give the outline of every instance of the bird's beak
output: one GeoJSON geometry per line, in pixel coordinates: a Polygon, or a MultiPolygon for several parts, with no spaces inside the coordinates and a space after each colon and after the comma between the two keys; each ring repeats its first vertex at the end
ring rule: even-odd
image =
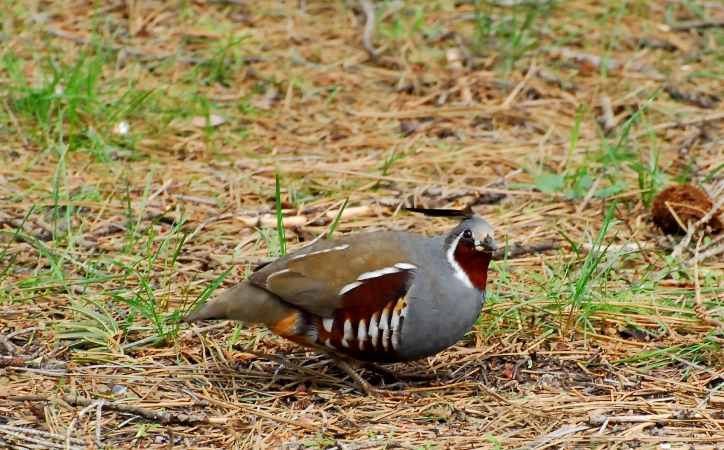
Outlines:
{"type": "Polygon", "coordinates": [[[497,251],[497,247],[494,240],[491,236],[487,236],[483,241],[475,241],[475,250],[490,253],[497,251]]]}

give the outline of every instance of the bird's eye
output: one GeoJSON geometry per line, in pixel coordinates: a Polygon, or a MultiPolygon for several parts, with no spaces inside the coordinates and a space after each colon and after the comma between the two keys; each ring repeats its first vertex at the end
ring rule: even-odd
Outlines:
{"type": "Polygon", "coordinates": [[[462,237],[465,239],[471,239],[473,238],[473,234],[472,231],[468,229],[469,230],[464,230],[462,237]]]}

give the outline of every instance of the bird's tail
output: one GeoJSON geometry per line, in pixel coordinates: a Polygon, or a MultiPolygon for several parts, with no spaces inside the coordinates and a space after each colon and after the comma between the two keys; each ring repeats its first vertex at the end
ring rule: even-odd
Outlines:
{"type": "Polygon", "coordinates": [[[292,317],[298,317],[299,310],[272,293],[247,281],[243,281],[214,298],[186,316],[183,320],[187,322],[193,322],[201,320],[234,320],[252,324],[261,324],[272,327],[292,317]]]}

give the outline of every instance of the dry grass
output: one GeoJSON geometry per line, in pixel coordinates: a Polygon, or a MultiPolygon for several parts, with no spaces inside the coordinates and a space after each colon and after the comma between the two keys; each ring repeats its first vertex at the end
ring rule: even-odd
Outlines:
{"type": "MultiPolygon", "coordinates": [[[[669,256],[677,240],[664,238],[649,223],[648,210],[653,194],[668,184],[686,180],[711,190],[719,183],[724,155],[720,93],[724,92],[724,6],[704,1],[603,2],[379,2],[375,29],[363,45],[364,9],[354,1],[207,2],[115,1],[89,2],[6,2],[0,54],[0,333],[0,447],[57,448],[340,448],[719,448],[724,439],[720,318],[723,264],[717,255],[698,262],[699,278],[693,279],[694,238],[678,260],[669,256]],[[280,174],[285,217],[304,216],[301,225],[286,230],[288,248],[327,230],[342,202],[365,207],[369,215],[342,219],[335,234],[374,229],[407,229],[425,233],[443,233],[454,224],[398,212],[403,204],[473,208],[495,226],[500,243],[564,242],[563,249],[496,262],[488,301],[473,332],[455,348],[404,369],[452,372],[452,380],[413,384],[411,397],[366,398],[326,358],[299,350],[261,328],[224,323],[203,328],[178,325],[179,314],[213,293],[207,286],[229,286],[243,278],[250,264],[279,254],[275,230],[249,228],[242,219],[274,223],[275,174],[280,174]],[[267,359],[244,350],[276,354],[267,359]],[[710,315],[698,318],[696,304],[710,315]]],[[[716,248],[706,237],[699,251],[716,248]]]]}

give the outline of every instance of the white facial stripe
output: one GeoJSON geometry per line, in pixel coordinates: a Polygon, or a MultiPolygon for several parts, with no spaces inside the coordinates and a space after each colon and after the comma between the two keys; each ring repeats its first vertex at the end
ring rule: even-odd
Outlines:
{"type": "Polygon", "coordinates": [[[328,332],[331,332],[333,327],[334,319],[332,318],[325,318],[322,320],[324,329],[328,332]]]}
{"type": "Polygon", "coordinates": [[[355,288],[361,285],[362,283],[358,281],[349,284],[345,286],[340,290],[339,295],[341,296],[355,288]]]}
{"type": "Polygon", "coordinates": [[[334,344],[331,344],[330,339],[327,339],[325,342],[325,346],[329,348],[334,350],[336,348],[332,345],[334,344]]]}
{"type": "Polygon", "coordinates": [[[458,235],[458,236],[450,247],[446,254],[448,261],[451,265],[454,270],[454,276],[465,284],[469,288],[473,289],[473,285],[469,278],[465,272],[460,266],[455,259],[454,254],[462,235],[458,235]]]}
{"type": "Polygon", "coordinates": [[[359,276],[356,280],[361,281],[381,276],[389,274],[396,273],[401,270],[396,267],[389,267],[373,271],[364,273],[359,276]]]}
{"type": "Polygon", "coordinates": [[[340,251],[349,248],[349,246],[345,244],[345,245],[338,246],[331,248],[317,251],[304,254],[295,256],[292,259],[294,260],[303,258],[309,256],[321,254],[330,252],[335,251],[340,251]]]}

